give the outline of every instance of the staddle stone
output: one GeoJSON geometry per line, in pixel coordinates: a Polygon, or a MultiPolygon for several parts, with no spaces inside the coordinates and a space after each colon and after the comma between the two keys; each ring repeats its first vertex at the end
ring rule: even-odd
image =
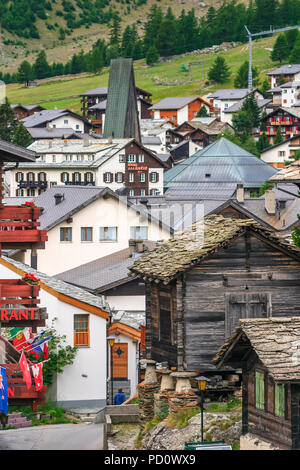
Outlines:
{"type": "Polygon", "coordinates": [[[192,392],[192,386],[191,388],[190,378],[195,377],[197,374],[193,372],[172,372],[171,377],[177,378],[175,393],[185,393],[192,392]]]}
{"type": "Polygon", "coordinates": [[[140,364],[146,364],[146,368],[145,375],[144,384],[156,384],[158,383],[156,371],[155,365],[156,367],[156,361],[147,359],[142,359],[141,361],[140,359],[140,364]]]}

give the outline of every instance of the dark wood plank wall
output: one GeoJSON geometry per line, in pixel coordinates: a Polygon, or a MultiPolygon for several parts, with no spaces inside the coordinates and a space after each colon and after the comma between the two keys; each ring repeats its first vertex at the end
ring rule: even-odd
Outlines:
{"type": "Polygon", "coordinates": [[[300,263],[251,234],[250,237],[242,236],[233,242],[227,249],[223,249],[185,274],[184,311],[185,330],[184,335],[184,365],[187,370],[216,370],[211,361],[217,351],[223,344],[225,340],[225,322],[226,294],[266,294],[269,299],[268,306],[268,315],[279,316],[295,316],[300,314],[300,263]]]}
{"type": "MultiPolygon", "coordinates": [[[[247,389],[247,394],[248,400],[242,404],[247,408],[247,423],[243,423],[243,428],[249,432],[266,440],[278,447],[285,449],[291,449],[292,447],[291,409],[291,388],[288,383],[286,392],[287,414],[285,418],[282,418],[275,415],[274,382],[268,374],[265,384],[265,389],[266,409],[264,410],[257,409],[255,405],[255,369],[253,369],[244,377],[243,375],[243,382],[247,381],[246,385],[247,389]]],[[[267,369],[260,367],[262,369],[267,373],[267,369]]]]}

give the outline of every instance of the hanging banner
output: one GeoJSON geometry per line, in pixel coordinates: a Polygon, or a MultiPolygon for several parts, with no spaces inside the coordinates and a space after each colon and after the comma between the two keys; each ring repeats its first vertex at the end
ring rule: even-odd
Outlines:
{"type": "Polygon", "coordinates": [[[4,367],[0,367],[0,409],[1,413],[6,414],[8,413],[8,389],[7,382],[6,371],[4,367]]]}

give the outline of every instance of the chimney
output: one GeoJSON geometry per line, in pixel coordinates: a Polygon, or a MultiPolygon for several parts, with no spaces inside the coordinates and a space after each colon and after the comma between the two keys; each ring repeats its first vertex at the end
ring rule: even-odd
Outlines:
{"type": "Polygon", "coordinates": [[[83,139],[83,145],[84,147],[88,147],[89,145],[89,139],[83,139]]]}
{"type": "Polygon", "coordinates": [[[244,202],[244,190],[243,183],[238,183],[237,186],[236,194],[236,198],[238,202],[238,203],[243,204],[244,202]]]}
{"type": "Polygon", "coordinates": [[[134,254],[142,253],[145,251],[145,247],[143,241],[141,240],[129,240],[129,247],[130,253],[129,257],[134,257],[134,254]]]}
{"type": "Polygon", "coordinates": [[[267,190],[265,193],[265,208],[266,212],[270,215],[275,215],[276,213],[276,205],[275,192],[271,190],[267,190]]]}
{"type": "Polygon", "coordinates": [[[64,199],[64,194],[59,193],[55,193],[57,194],[54,194],[55,201],[55,205],[57,205],[61,203],[64,199]]]}
{"type": "Polygon", "coordinates": [[[110,137],[112,136],[108,137],[108,143],[111,144],[112,142],[112,137],[110,137]]]}

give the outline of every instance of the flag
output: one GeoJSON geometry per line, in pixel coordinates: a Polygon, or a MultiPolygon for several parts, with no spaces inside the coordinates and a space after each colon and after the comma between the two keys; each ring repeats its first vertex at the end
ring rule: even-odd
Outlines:
{"type": "Polygon", "coordinates": [[[42,362],[32,366],[32,369],[35,383],[36,391],[40,391],[43,387],[43,375],[42,371],[43,367],[43,362],[42,362]]]}
{"type": "Polygon", "coordinates": [[[48,341],[46,341],[42,346],[44,359],[47,360],[49,356],[49,354],[48,341]]]}
{"type": "Polygon", "coordinates": [[[23,374],[23,379],[26,384],[28,390],[31,386],[31,378],[30,369],[25,355],[24,351],[22,351],[19,363],[20,366],[23,374]]]}
{"type": "Polygon", "coordinates": [[[0,367],[0,412],[4,414],[8,414],[8,389],[7,382],[6,371],[4,367],[0,367]]]}
{"type": "Polygon", "coordinates": [[[13,340],[13,345],[18,351],[22,351],[23,349],[27,350],[30,345],[26,340],[23,330],[22,330],[18,332],[16,336],[13,340]]]}

